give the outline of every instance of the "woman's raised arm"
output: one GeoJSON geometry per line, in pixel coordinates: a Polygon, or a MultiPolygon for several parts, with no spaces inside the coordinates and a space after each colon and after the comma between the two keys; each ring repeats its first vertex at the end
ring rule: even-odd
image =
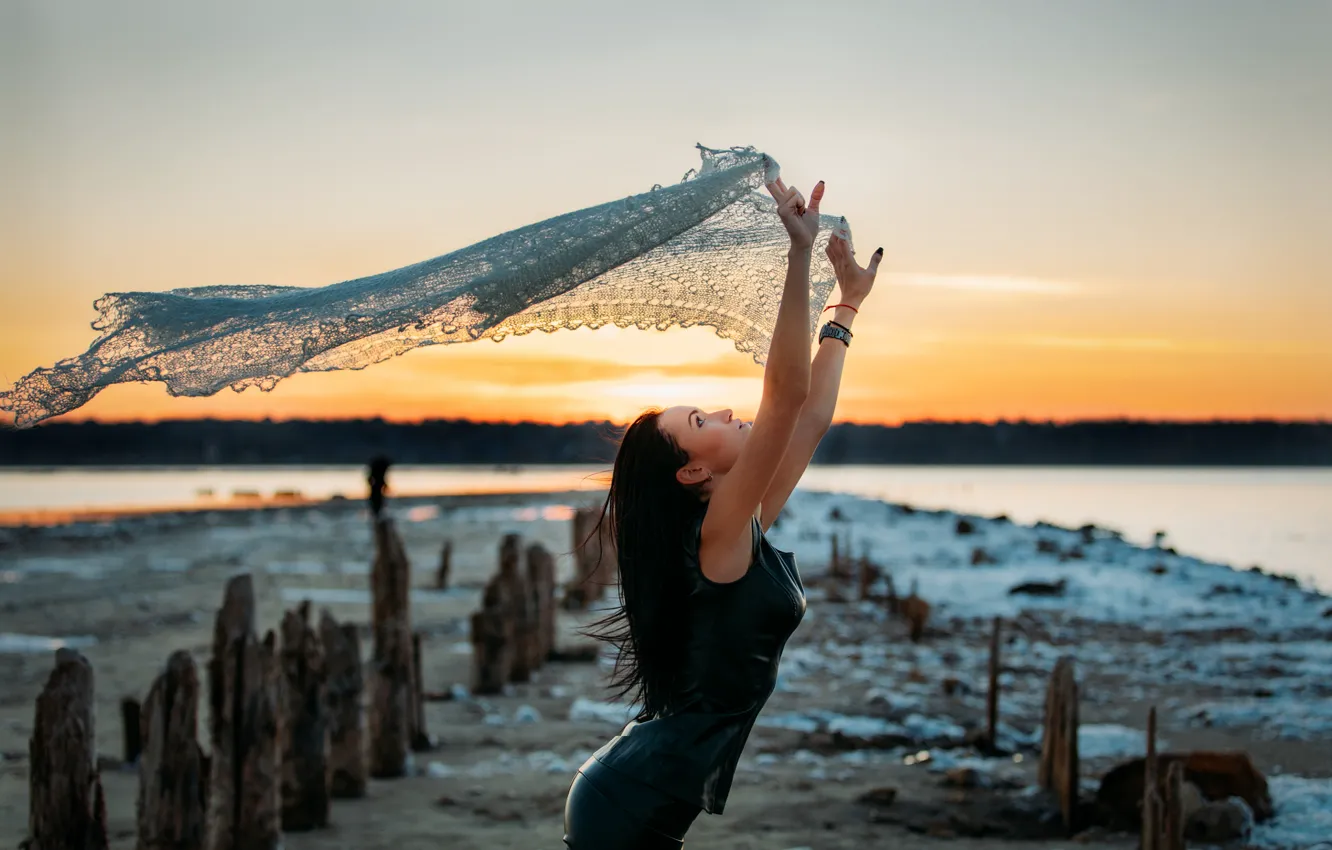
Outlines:
{"type": "Polygon", "coordinates": [[[812,191],[808,206],[797,189],[787,187],[780,179],[766,186],[776,202],[778,214],[790,237],[787,273],[764,375],[763,395],[752,430],[733,467],[713,490],[700,536],[700,565],[706,577],[716,582],[730,582],[742,577],[749,568],[753,542],[752,522],[786,452],[810,389],[809,323],[809,278],[814,238],[819,227],[819,208],[825,189],[821,180],[812,191]]]}

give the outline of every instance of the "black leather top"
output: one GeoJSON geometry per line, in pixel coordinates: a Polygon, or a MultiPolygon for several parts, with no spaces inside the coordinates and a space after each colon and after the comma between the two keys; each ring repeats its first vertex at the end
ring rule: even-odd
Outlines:
{"type": "Polygon", "coordinates": [[[741,579],[723,585],[706,579],[699,566],[698,548],[702,514],[686,534],[683,568],[688,571],[691,590],[686,610],[680,614],[689,618],[687,656],[681,690],[670,711],[652,720],[631,724],[593,755],[598,761],[676,798],[696,804],[712,814],[722,813],[739,758],[755,721],[775,686],[779,661],[786,642],[803,617],[806,601],[793,554],[772,548],[757,521],[753,521],[754,551],[751,567],[741,579]]]}

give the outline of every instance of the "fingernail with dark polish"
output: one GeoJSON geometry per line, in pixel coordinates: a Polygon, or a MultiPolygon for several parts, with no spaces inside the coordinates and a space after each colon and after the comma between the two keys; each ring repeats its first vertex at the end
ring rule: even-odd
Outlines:
{"type": "Polygon", "coordinates": [[[883,254],[885,250],[881,247],[880,247],[876,250],[875,254],[883,254]]]}

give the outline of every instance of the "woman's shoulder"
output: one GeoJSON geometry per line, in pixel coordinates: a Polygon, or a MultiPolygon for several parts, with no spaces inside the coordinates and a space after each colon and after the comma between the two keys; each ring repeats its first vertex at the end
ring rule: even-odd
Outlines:
{"type": "Polygon", "coordinates": [[[701,533],[707,510],[703,510],[688,523],[684,549],[686,563],[692,575],[696,576],[703,585],[718,588],[729,587],[737,584],[752,571],[754,566],[758,561],[764,540],[764,536],[758,512],[751,519],[752,544],[749,569],[738,579],[728,582],[715,582],[703,574],[700,557],[701,533]]]}

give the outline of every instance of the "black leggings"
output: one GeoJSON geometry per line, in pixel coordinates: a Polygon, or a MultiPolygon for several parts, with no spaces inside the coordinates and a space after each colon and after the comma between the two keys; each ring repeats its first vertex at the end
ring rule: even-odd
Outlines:
{"type": "Polygon", "coordinates": [[[640,782],[613,770],[590,757],[580,768],[572,784],[566,801],[564,844],[572,850],[679,850],[683,845],[684,835],[700,811],[699,807],[676,800],[640,782]]]}

